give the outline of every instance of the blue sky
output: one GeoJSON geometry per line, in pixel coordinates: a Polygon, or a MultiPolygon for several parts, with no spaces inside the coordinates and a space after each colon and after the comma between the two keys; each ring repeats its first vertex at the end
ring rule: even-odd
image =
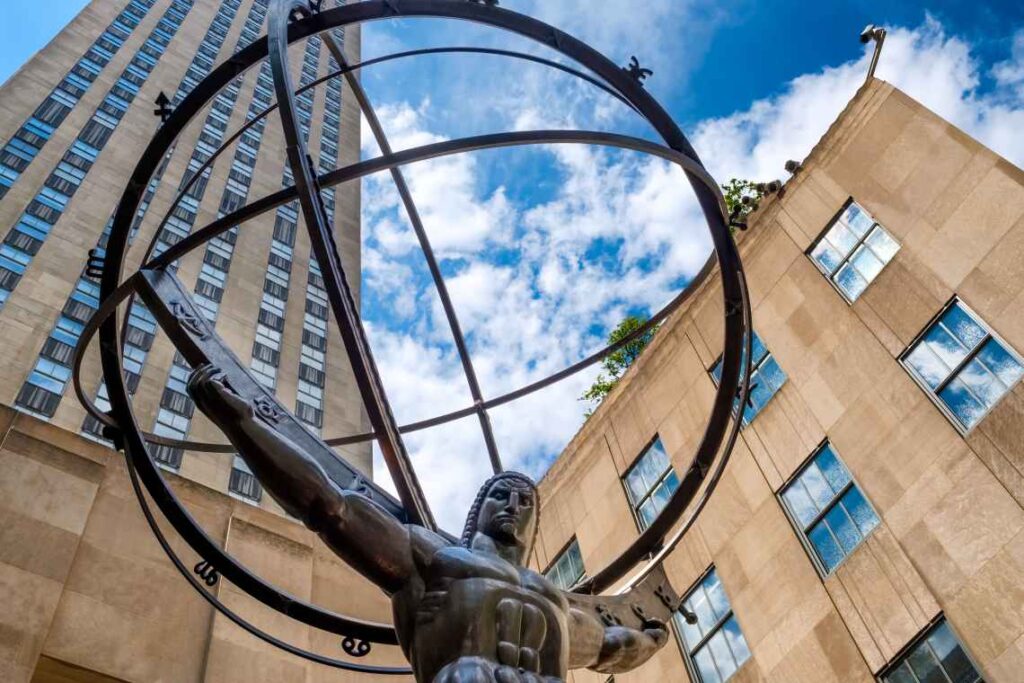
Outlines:
{"type": "MultiPolygon", "coordinates": [[[[846,2],[646,0],[641,3],[600,3],[583,0],[503,0],[504,7],[534,15],[578,36],[622,64],[633,54],[656,71],[646,86],[677,118],[716,178],[784,179],[783,162],[804,157],[864,80],[870,50],[856,40],[865,23],[879,23],[890,31],[878,73],[1016,163],[1024,163],[1024,10],[1014,2],[846,2]]],[[[700,267],[710,250],[705,228],[678,171],[647,158],[586,147],[559,147],[480,152],[411,166],[406,172],[466,331],[485,393],[490,397],[555,371],[592,351],[624,314],[659,307],[700,267]]],[[[539,66],[465,55],[432,57],[375,68],[362,76],[395,148],[498,130],[577,127],[649,136],[651,131],[628,111],[593,88],[539,66]]],[[[363,183],[363,306],[381,371],[399,421],[406,422],[470,403],[438,303],[388,177],[374,176],[363,183]]],[[[586,406],[575,400],[595,375],[592,371],[494,413],[493,420],[506,465],[539,476],[577,430],[586,406]]],[[[488,466],[476,422],[465,420],[407,439],[440,518],[453,529],[488,466]]],[[[419,20],[382,22],[364,28],[363,57],[420,46],[484,45],[551,55],[517,38],[458,22],[419,20]]],[[[0,10],[0,80],[41,47],[82,4],[81,0],[47,0],[47,12],[38,13],[38,1],[6,0],[0,10]]],[[[377,154],[364,126],[363,155],[377,154]]]]}

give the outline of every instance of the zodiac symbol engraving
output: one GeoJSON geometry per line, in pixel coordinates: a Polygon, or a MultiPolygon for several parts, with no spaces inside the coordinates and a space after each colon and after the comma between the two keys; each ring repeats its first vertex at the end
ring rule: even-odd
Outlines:
{"type": "Polygon", "coordinates": [[[170,311],[177,321],[185,330],[201,339],[206,339],[209,333],[204,322],[189,307],[179,300],[171,301],[170,307],[170,311]]]}
{"type": "Polygon", "coordinates": [[[371,646],[369,642],[365,640],[355,638],[351,636],[346,636],[342,641],[342,649],[351,656],[356,657],[365,657],[371,650],[371,646]]]}
{"type": "Polygon", "coordinates": [[[253,405],[256,415],[265,421],[275,424],[278,423],[282,416],[281,412],[278,408],[274,400],[264,395],[260,395],[253,401],[253,405]]]}
{"type": "Polygon", "coordinates": [[[208,586],[212,587],[216,585],[219,579],[219,575],[214,566],[207,561],[203,560],[198,563],[194,566],[193,570],[208,586]]]}
{"type": "Polygon", "coordinates": [[[104,262],[105,250],[101,248],[97,247],[88,251],[88,255],[86,269],[86,276],[94,280],[99,280],[102,275],[104,267],[104,262]]]}

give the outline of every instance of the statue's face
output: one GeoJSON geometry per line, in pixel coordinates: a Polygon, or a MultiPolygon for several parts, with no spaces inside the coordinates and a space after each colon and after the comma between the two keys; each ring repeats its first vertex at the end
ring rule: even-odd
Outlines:
{"type": "Polygon", "coordinates": [[[536,493],[531,487],[512,480],[499,480],[491,485],[481,505],[478,520],[478,530],[503,544],[520,546],[525,550],[529,550],[528,546],[533,540],[536,521],[536,493]]]}

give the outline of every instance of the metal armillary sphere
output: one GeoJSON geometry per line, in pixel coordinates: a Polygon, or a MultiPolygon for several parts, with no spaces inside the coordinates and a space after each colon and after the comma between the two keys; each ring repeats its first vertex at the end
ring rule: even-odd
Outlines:
{"type": "MultiPolygon", "coordinates": [[[[572,602],[592,611],[606,624],[621,623],[630,610],[642,618],[660,600],[671,614],[679,605],[677,596],[651,577],[660,574],[660,564],[690,527],[713,490],[737,437],[748,388],[750,311],[740,259],[731,236],[720,190],[677,125],[642,85],[649,72],[634,58],[622,68],[580,41],[547,24],[489,3],[460,0],[370,0],[330,9],[301,0],[271,0],[268,34],[213,70],[174,110],[161,106],[162,123],[134,169],[117,208],[102,268],[100,309],[86,329],[75,362],[75,389],[88,411],[105,424],[108,436],[125,453],[131,480],[150,526],[173,563],[207,601],[245,630],[296,655],[339,668],[374,674],[409,674],[409,668],[372,666],[306,651],[257,628],[219,601],[209,589],[223,577],[265,605],[306,624],[341,636],[344,651],[354,659],[365,655],[373,643],[398,644],[395,627],[341,615],[295,598],[256,576],[223,550],[194,520],[165,481],[148,450],[149,443],[200,451],[235,452],[234,446],[174,440],[143,432],[136,421],[122,370],[123,329],[119,332],[115,314],[120,303],[139,295],[187,362],[193,367],[216,365],[230,390],[252,406],[258,418],[305,452],[341,490],[358,491],[400,521],[438,533],[403,444],[402,434],[475,415],[479,421],[494,472],[503,471],[487,410],[532,393],[588,367],[652,329],[689,298],[696,287],[717,265],[723,285],[725,342],[721,378],[704,435],[679,486],[659,517],[615,560],[574,590],[572,602]],[[589,144],[643,152],[681,166],[705,215],[716,250],[699,276],[646,324],[626,338],[549,377],[495,398],[483,396],[457,317],[428,238],[401,171],[404,164],[475,150],[539,144],[589,144]],[[253,377],[218,337],[169,266],[218,235],[295,199],[299,202],[328,295],[373,431],[321,440],[307,430],[253,377]],[[342,266],[319,191],[385,170],[391,173],[438,290],[474,403],[466,408],[400,427],[393,417],[342,266]],[[483,53],[534,62],[578,77],[631,108],[654,128],[663,143],[614,134],[576,130],[544,130],[491,134],[434,143],[394,153],[355,73],[374,64],[429,53],[483,53]],[[283,128],[294,185],[258,199],[205,226],[155,257],[152,243],[139,269],[126,278],[122,274],[132,223],[147,185],[180,133],[217,93],[265,59],[270,60],[278,102],[242,126],[194,175],[192,183],[246,130],[276,110],[283,128]],[[333,29],[393,17],[433,17],[469,21],[516,34],[560,53],[577,65],[572,67],[524,53],[473,47],[434,48],[394,54],[350,65],[329,33],[333,29]],[[306,151],[295,110],[295,96],[329,79],[344,79],[352,91],[378,143],[382,155],[318,175],[306,151]],[[341,68],[296,92],[290,80],[287,47],[319,34],[341,68]],[[366,480],[329,447],[377,440],[400,496],[398,501],[366,480]],[[79,374],[85,347],[97,332],[111,411],[101,412],[82,390],[79,374]],[[158,526],[142,488],[202,560],[192,568],[174,552],[158,526]],[[599,596],[632,571],[632,575],[615,596],[599,596]]],[[[191,186],[186,185],[168,210],[165,222],[191,186]]]]}

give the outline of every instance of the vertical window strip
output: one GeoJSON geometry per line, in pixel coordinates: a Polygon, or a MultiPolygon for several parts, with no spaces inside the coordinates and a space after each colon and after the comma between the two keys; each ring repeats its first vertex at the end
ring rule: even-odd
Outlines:
{"type": "Polygon", "coordinates": [[[156,0],[132,0],[82,56],[0,152],[0,200],[39,153],[51,135],[63,122],[74,107],[152,7],[156,0]]]}
{"type": "MultiPolygon", "coordinates": [[[[82,172],[73,178],[60,174],[61,168],[55,169],[47,180],[44,187],[31,202],[18,221],[6,235],[0,257],[0,309],[4,304],[19,282],[25,270],[53,227],[63,214],[64,207],[76,191],[111,136],[120,119],[112,117],[100,106],[80,133],[76,141],[64,156],[63,161],[82,172]],[[27,248],[14,246],[23,242],[29,244],[27,248]]],[[[174,36],[192,5],[194,0],[174,0],[154,29],[154,33],[159,30],[174,36]]],[[[120,112],[120,102],[131,103],[138,88],[131,83],[126,89],[121,78],[103,102],[120,112]]]]}
{"type": "MultiPolygon", "coordinates": [[[[204,253],[203,265],[194,290],[194,300],[212,325],[216,322],[234,251],[238,230],[237,226],[210,241],[204,253]]],[[[266,122],[264,119],[249,130],[246,148],[239,146],[236,150],[232,166],[239,164],[248,170],[248,175],[243,174],[230,181],[223,191],[218,211],[218,218],[234,211],[246,202],[251,183],[252,165],[258,152],[266,122]]],[[[250,28],[257,33],[266,15],[266,0],[259,0],[253,6],[246,21],[246,28],[250,28]]],[[[186,392],[182,391],[184,397],[182,405],[186,406],[187,414],[177,413],[182,419],[178,422],[184,437],[190,429],[193,405],[186,392]]],[[[179,355],[180,362],[172,366],[165,393],[177,381],[176,372],[183,370],[187,373],[191,370],[179,355]]],[[[218,95],[225,107],[232,108],[238,93],[237,89],[232,93],[218,95]]],[[[249,115],[263,108],[255,95],[250,101],[249,115]]],[[[269,69],[269,62],[264,62],[261,72],[269,69]]],[[[188,222],[190,228],[195,219],[194,213],[188,222]]],[[[239,42],[246,40],[245,30],[239,42]]]]}
{"type": "MultiPolygon", "coordinates": [[[[132,306],[128,331],[128,338],[125,343],[125,378],[131,395],[137,389],[139,378],[156,330],[155,320],[142,303],[137,301],[132,306]]],[[[45,401],[41,401],[40,387],[32,380],[38,375],[33,370],[19,394],[22,401],[16,403],[42,417],[52,417],[60,403],[67,386],[67,380],[51,384],[46,390],[45,401]]],[[[52,348],[54,338],[59,334],[66,334],[73,338],[72,346],[77,344],[79,334],[67,332],[65,316],[61,316],[44,344],[37,365],[46,359],[56,360],[47,356],[47,349],[52,348]]],[[[225,20],[229,23],[233,18],[241,0],[224,0],[212,21],[225,20]]],[[[61,179],[76,180],[79,185],[86,173],[62,161],[55,173],[61,179]]],[[[197,52],[197,58],[206,50],[218,51],[223,40],[209,30],[201,42],[197,52]]],[[[102,423],[88,414],[83,424],[83,432],[90,436],[101,438],[102,423]]],[[[94,285],[83,271],[64,309],[72,305],[76,292],[94,285]]],[[[165,165],[162,165],[147,189],[140,211],[144,211],[154,192],[165,165]]],[[[108,221],[97,243],[97,249],[102,257],[112,226],[112,217],[108,221]]],[[[105,401],[106,389],[102,385],[97,395],[104,397],[104,410],[109,410],[109,403],[105,401]]],[[[70,372],[73,353],[61,362],[70,372]]],[[[129,103],[116,104],[126,111],[129,103]]],[[[114,98],[113,94],[108,94],[106,103],[114,98]]]]}

